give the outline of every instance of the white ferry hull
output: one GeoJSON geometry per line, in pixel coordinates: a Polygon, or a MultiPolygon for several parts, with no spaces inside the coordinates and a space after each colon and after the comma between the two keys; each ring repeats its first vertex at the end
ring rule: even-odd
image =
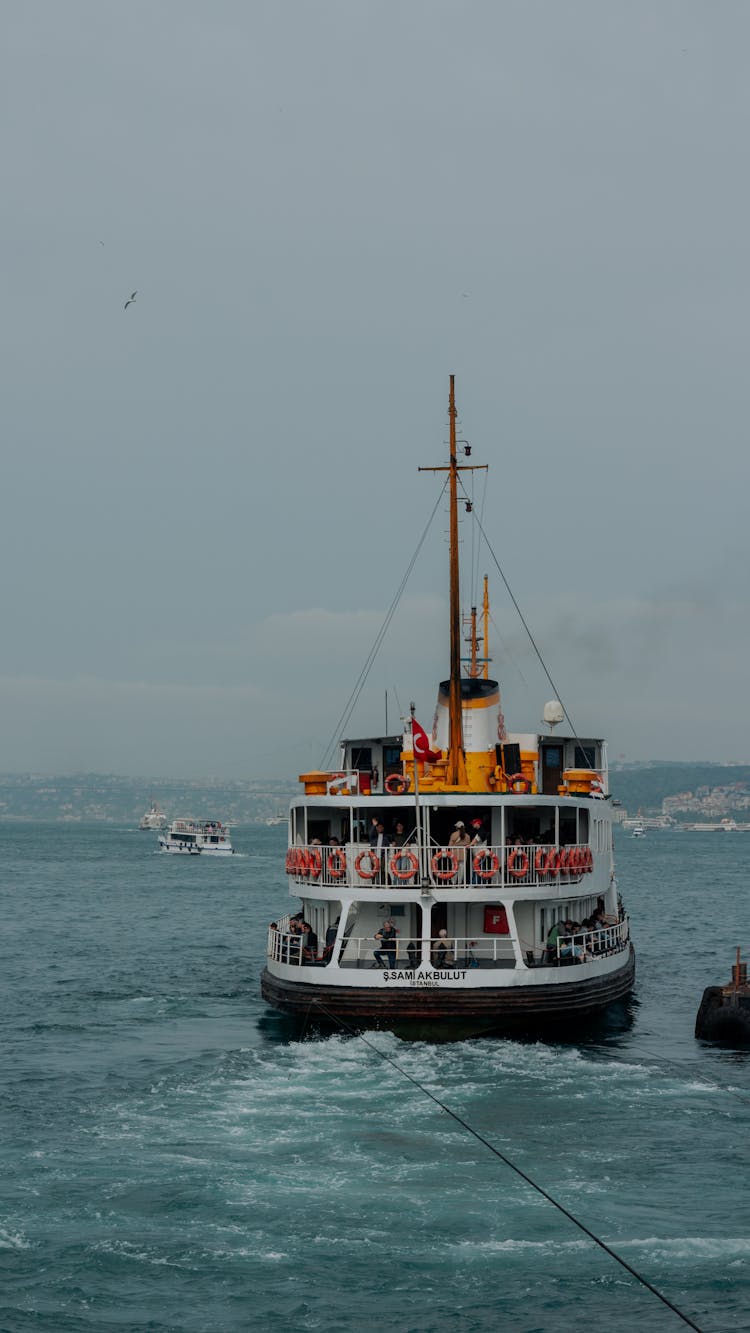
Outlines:
{"type": "Polygon", "coordinates": [[[171,855],[203,856],[216,857],[226,857],[234,854],[234,848],[229,848],[205,846],[180,846],[172,844],[160,837],[159,842],[160,850],[171,855]]]}
{"type": "Polygon", "coordinates": [[[626,1000],[634,988],[635,956],[632,944],[623,959],[605,971],[591,964],[580,979],[561,982],[558,969],[542,968],[527,974],[522,984],[471,985],[471,971],[455,967],[428,971],[401,969],[364,975],[361,984],[330,985],[277,976],[267,967],[260,978],[263,997],[275,1008],[309,1026],[345,1029],[385,1028],[405,1037],[451,1040],[476,1035],[513,1035],[554,1030],[573,1033],[577,1027],[603,1014],[609,1006],[626,1000]]]}

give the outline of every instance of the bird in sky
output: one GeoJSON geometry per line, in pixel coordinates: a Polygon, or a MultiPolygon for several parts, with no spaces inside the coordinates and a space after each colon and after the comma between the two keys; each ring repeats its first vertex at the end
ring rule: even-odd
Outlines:
{"type": "Polygon", "coordinates": [[[124,309],[126,310],[130,304],[135,302],[135,300],[137,293],[136,289],[131,295],[129,299],[125,302],[124,309]]]}

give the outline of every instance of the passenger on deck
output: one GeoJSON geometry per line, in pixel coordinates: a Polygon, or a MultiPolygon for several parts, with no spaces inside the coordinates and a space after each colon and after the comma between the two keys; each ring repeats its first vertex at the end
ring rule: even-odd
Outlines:
{"type": "Polygon", "coordinates": [[[481,818],[477,818],[471,821],[471,829],[470,850],[468,854],[470,858],[470,880],[471,884],[478,884],[482,882],[481,878],[477,873],[474,867],[474,859],[478,854],[478,849],[482,848],[487,846],[487,838],[484,831],[483,822],[481,818]]]}
{"type": "Polygon", "coordinates": [[[548,933],[546,941],[544,962],[548,965],[556,963],[558,959],[557,944],[561,934],[559,922],[554,922],[548,933]]]}
{"type": "Polygon", "coordinates": [[[455,882],[466,882],[466,850],[470,845],[471,840],[463,822],[459,820],[454,826],[454,830],[449,839],[449,847],[456,849],[456,855],[458,859],[457,873],[453,878],[455,882]]]}
{"type": "Polygon", "coordinates": [[[331,961],[338,931],[338,926],[340,919],[340,914],[331,925],[326,929],[325,942],[322,957],[322,961],[327,966],[331,961]]]}
{"type": "Polygon", "coordinates": [[[383,923],[379,932],[375,934],[374,938],[380,941],[380,947],[374,950],[375,965],[383,968],[394,969],[396,963],[397,937],[399,933],[392,920],[388,918],[383,923]]]}
{"type": "Polygon", "coordinates": [[[573,921],[564,922],[565,936],[560,936],[560,959],[572,959],[579,963],[589,961],[592,955],[588,953],[581,943],[574,942],[572,937],[581,930],[580,924],[573,921]]]}
{"type": "MultiPolygon", "coordinates": [[[[396,822],[394,832],[391,838],[392,845],[397,848],[406,846],[411,839],[406,834],[404,823],[400,820],[396,822]]],[[[406,857],[400,857],[396,856],[394,859],[395,866],[398,871],[405,873],[410,870],[410,860],[406,857]]]]}
{"type": "Polygon", "coordinates": [[[440,969],[453,963],[453,941],[448,938],[447,929],[441,928],[438,932],[438,938],[434,941],[433,958],[434,967],[440,969]]]}
{"type": "Polygon", "coordinates": [[[391,844],[391,836],[386,833],[383,822],[378,822],[375,827],[374,836],[372,830],[370,836],[370,841],[371,851],[377,856],[379,865],[378,874],[378,882],[383,883],[385,879],[385,866],[386,852],[391,844]]]}
{"type": "Polygon", "coordinates": [[[307,937],[304,940],[302,954],[303,962],[317,962],[318,946],[318,936],[309,923],[303,922],[301,928],[302,934],[307,937]]]}

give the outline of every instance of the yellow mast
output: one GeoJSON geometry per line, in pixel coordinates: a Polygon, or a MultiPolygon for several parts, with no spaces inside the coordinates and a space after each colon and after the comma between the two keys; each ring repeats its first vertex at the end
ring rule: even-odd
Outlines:
{"type": "Polygon", "coordinates": [[[455,375],[451,374],[449,396],[449,463],[447,467],[420,468],[419,471],[449,472],[450,536],[450,673],[449,696],[449,742],[446,766],[446,787],[466,787],[467,781],[462,721],[461,670],[461,625],[458,546],[458,473],[467,470],[486,469],[487,465],[458,465],[456,447],[455,375]]]}

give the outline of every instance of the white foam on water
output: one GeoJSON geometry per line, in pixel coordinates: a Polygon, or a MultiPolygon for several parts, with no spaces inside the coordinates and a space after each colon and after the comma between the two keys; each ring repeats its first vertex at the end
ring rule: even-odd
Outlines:
{"type": "Polygon", "coordinates": [[[31,1244],[22,1233],[11,1230],[3,1226],[0,1226],[0,1249],[15,1250],[25,1250],[31,1248],[31,1244]]]}
{"type": "Polygon", "coordinates": [[[692,1262],[698,1260],[713,1261],[718,1260],[737,1263],[750,1256],[750,1237],[649,1237],[645,1238],[613,1241],[609,1242],[616,1251],[632,1249],[645,1251],[651,1258],[666,1260],[684,1260],[692,1262]]]}

